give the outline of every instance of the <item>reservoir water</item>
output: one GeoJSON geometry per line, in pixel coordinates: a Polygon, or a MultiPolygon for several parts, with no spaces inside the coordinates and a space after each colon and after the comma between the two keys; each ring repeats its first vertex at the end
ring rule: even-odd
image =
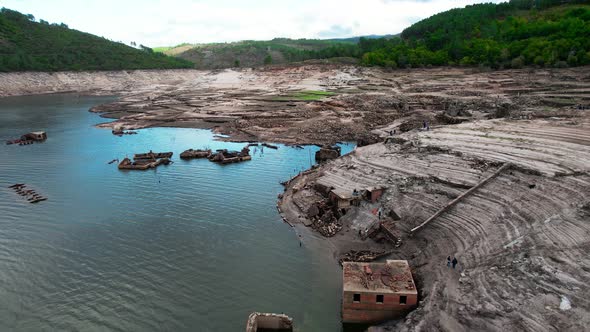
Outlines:
{"type": "MultiPolygon", "coordinates": [[[[28,131],[43,130],[48,134],[47,142],[25,146],[0,145],[0,322],[0,331],[106,331],[243,331],[250,311],[283,312],[293,317],[300,331],[340,331],[341,273],[328,248],[319,241],[304,238],[302,248],[293,229],[281,221],[275,206],[277,195],[283,191],[279,182],[308,167],[316,147],[294,148],[282,146],[277,150],[258,149],[252,161],[224,166],[204,160],[182,161],[178,156],[184,149],[201,147],[239,149],[245,144],[219,142],[206,130],[166,128],[143,129],[136,135],[118,137],[93,125],[106,121],[87,111],[91,106],[111,101],[114,97],[84,97],[73,94],[0,98],[0,140],[13,139],[28,131]],[[151,150],[156,151],[174,151],[174,164],[147,171],[121,171],[107,161],[151,150]],[[23,182],[50,200],[31,205],[7,186],[23,182]]],[[[343,153],[354,148],[345,144],[343,153]]]]}

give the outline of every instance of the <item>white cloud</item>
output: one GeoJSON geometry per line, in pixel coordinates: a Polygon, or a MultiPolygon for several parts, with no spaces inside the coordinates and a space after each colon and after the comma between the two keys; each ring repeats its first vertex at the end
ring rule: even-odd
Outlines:
{"type": "Polygon", "coordinates": [[[171,45],[183,42],[220,42],[250,39],[263,40],[276,37],[307,38],[347,37],[374,34],[395,34],[416,21],[442,11],[475,3],[481,1],[451,0],[290,0],[279,1],[261,0],[257,1],[235,0],[105,0],[101,1],[63,0],[4,0],[0,5],[53,22],[63,22],[76,29],[88,32],[114,40],[127,42],[134,41],[150,46],[171,45]]]}

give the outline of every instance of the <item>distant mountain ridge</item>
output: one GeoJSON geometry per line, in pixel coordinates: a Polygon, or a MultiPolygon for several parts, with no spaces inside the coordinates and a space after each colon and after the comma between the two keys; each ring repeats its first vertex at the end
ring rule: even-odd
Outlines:
{"type": "Polygon", "coordinates": [[[173,47],[155,47],[154,51],[181,58],[195,63],[196,68],[205,69],[212,69],[236,67],[251,67],[269,64],[283,64],[315,59],[348,58],[348,62],[357,62],[361,55],[358,44],[361,39],[389,39],[398,35],[370,35],[357,37],[322,39],[300,39],[276,38],[266,41],[243,40],[238,42],[195,44],[184,43],[173,47]]]}

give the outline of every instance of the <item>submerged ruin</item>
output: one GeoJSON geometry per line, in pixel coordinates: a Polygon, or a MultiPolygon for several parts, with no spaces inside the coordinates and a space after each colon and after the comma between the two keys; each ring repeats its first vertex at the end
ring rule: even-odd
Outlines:
{"type": "Polygon", "coordinates": [[[145,153],[135,154],[133,159],[136,160],[157,159],[167,158],[171,158],[173,156],[173,152],[163,152],[155,153],[151,151],[147,153],[145,153]]]}
{"type": "Polygon", "coordinates": [[[181,153],[180,156],[181,159],[190,159],[207,158],[211,155],[212,151],[211,149],[198,149],[196,150],[192,149],[188,149],[181,153]]]}
{"type": "Polygon", "coordinates": [[[153,159],[140,159],[132,161],[128,158],[124,158],[118,165],[118,169],[123,170],[145,170],[157,167],[161,165],[167,165],[172,162],[169,158],[153,159]]]}
{"type": "Polygon", "coordinates": [[[134,135],[139,133],[136,131],[126,131],[119,129],[113,129],[112,132],[113,135],[121,137],[124,135],[134,135]]]}
{"type": "Polygon", "coordinates": [[[245,146],[240,152],[236,151],[229,151],[226,149],[217,150],[216,152],[211,154],[207,157],[210,161],[219,163],[224,164],[233,163],[237,162],[248,161],[252,159],[250,155],[248,146],[245,146]]]}
{"type": "Polygon", "coordinates": [[[47,136],[46,132],[42,131],[35,131],[22,135],[19,139],[15,139],[6,141],[7,146],[8,145],[14,144],[23,145],[27,145],[32,144],[35,142],[41,142],[46,140],[47,136]]]}
{"type": "Polygon", "coordinates": [[[386,263],[343,262],[343,269],[342,319],[344,323],[377,323],[382,321],[399,317],[416,307],[418,294],[416,288],[408,262],[404,260],[387,260],[386,263]]]}
{"type": "Polygon", "coordinates": [[[261,332],[265,331],[272,332],[293,332],[293,319],[285,314],[264,313],[255,312],[250,315],[248,319],[246,328],[246,332],[261,332]]]}

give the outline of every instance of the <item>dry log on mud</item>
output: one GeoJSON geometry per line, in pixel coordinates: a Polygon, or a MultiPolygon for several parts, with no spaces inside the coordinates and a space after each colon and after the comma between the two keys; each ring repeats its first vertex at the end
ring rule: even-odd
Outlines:
{"type": "Polygon", "coordinates": [[[350,261],[351,262],[370,262],[375,260],[381,257],[391,254],[394,250],[380,251],[362,250],[358,251],[354,250],[350,250],[350,251],[342,255],[339,259],[340,266],[344,262],[350,261]]]}
{"type": "Polygon", "coordinates": [[[419,225],[410,230],[412,234],[416,232],[422,228],[442,214],[451,208],[464,198],[473,192],[504,171],[511,167],[511,163],[507,163],[501,167],[495,172],[491,175],[455,199],[446,205],[429,218],[419,225]]]}

